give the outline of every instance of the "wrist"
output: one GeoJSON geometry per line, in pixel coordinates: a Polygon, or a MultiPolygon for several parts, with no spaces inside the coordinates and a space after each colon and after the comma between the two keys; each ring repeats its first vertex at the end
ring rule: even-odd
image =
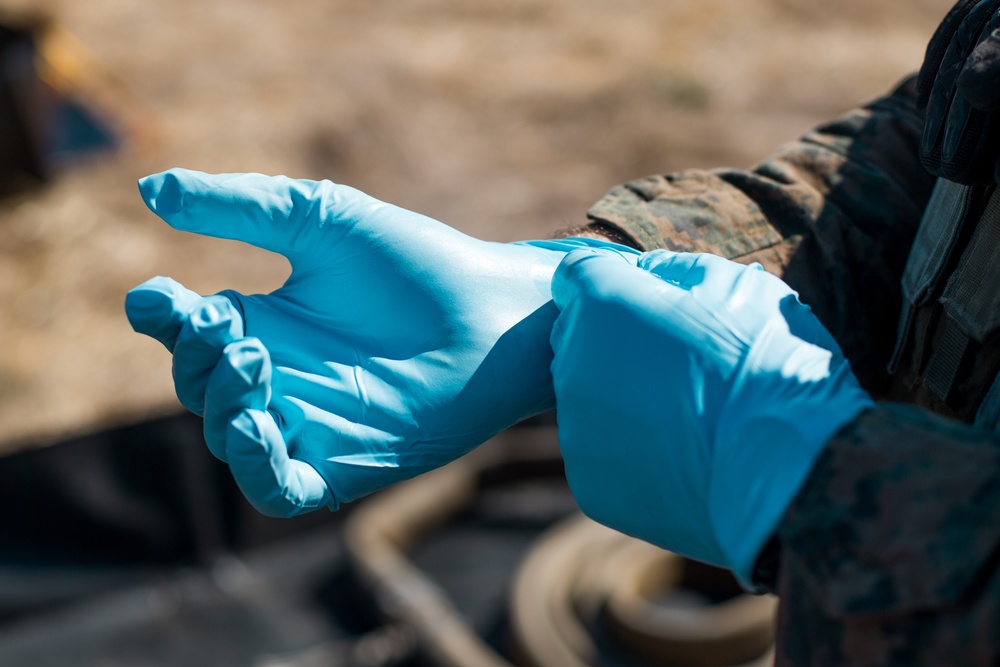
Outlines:
{"type": "Polygon", "coordinates": [[[872,404],[870,398],[859,389],[853,396],[845,395],[840,402],[832,400],[799,403],[787,409],[795,418],[779,413],[762,414],[745,420],[738,415],[732,415],[733,427],[720,430],[716,444],[712,491],[709,495],[712,519],[717,538],[735,575],[747,590],[760,590],[756,568],[764,551],[776,532],[782,519],[831,438],[872,404]]]}
{"type": "Polygon", "coordinates": [[[638,242],[622,230],[602,221],[593,221],[586,224],[569,227],[554,232],[553,238],[566,238],[571,237],[590,238],[608,241],[634,249],[641,250],[638,242]]]}

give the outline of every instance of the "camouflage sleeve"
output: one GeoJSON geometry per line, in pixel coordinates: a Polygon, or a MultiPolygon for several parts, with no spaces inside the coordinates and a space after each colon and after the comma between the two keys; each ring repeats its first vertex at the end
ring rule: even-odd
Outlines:
{"type": "Polygon", "coordinates": [[[616,187],[588,212],[592,223],[608,228],[634,241],[630,244],[644,250],[656,248],[714,253],[741,262],[758,261],[796,289],[842,346],[863,385],[878,396],[888,383],[885,370],[893,345],[901,299],[900,278],[915,232],[933,185],[933,178],[921,169],[917,156],[923,119],[914,107],[914,81],[908,80],[886,97],[852,111],[786,145],[750,170],[698,170],[645,178],[616,187]]]}
{"type": "Polygon", "coordinates": [[[1000,574],[998,568],[1000,521],[1000,442],[982,431],[909,406],[882,404],[853,421],[829,443],[779,528],[780,565],[776,591],[780,595],[778,665],[1000,665],[1000,574]]]}
{"type": "MultiPolygon", "coordinates": [[[[766,584],[780,596],[777,665],[885,665],[1000,664],[1000,443],[985,432],[911,407],[883,402],[846,426],[827,446],[789,510],[765,555],[766,584]]],[[[838,340],[864,387],[883,399],[890,383],[886,368],[893,347],[901,303],[900,277],[935,180],[921,168],[917,153],[924,119],[914,106],[915,84],[910,79],[884,98],[854,110],[784,146],[750,170],[692,171],[646,178],[614,188],[588,212],[593,225],[612,230],[639,248],[710,252],[743,262],[758,261],[794,287],[838,340]]]]}

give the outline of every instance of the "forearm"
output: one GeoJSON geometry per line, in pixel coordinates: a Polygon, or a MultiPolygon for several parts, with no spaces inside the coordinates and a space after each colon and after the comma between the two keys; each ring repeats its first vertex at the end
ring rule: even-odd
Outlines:
{"type": "Polygon", "coordinates": [[[1000,531],[995,519],[1000,513],[1000,442],[982,431],[911,407],[887,404],[865,412],[830,441],[786,515],[777,534],[781,562],[773,586],[781,598],[778,664],[878,664],[882,665],[995,664],[1000,656],[1000,637],[988,630],[1000,623],[1000,584],[995,553],[1000,531]]]}
{"type": "Polygon", "coordinates": [[[887,96],[825,125],[784,146],[750,170],[695,170],[641,179],[614,188],[589,211],[590,224],[576,230],[594,234],[614,233],[638,249],[666,248],[677,251],[707,252],[745,263],[758,262],[796,289],[836,338],[867,389],[878,395],[886,382],[884,371],[891,350],[900,306],[900,275],[934,180],[920,168],[917,156],[922,119],[914,107],[912,85],[906,84],[887,96]]]}

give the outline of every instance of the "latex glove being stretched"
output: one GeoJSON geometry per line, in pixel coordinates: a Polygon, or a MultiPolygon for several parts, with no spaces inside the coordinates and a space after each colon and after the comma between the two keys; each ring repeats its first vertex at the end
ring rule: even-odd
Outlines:
{"type": "Polygon", "coordinates": [[[570,486],[581,509],[597,521],[690,557],[733,570],[748,589],[754,563],[829,437],[871,403],[832,337],[785,283],[756,266],[743,266],[715,256],[653,251],[637,259],[610,251],[578,250],[566,256],[554,275],[553,297],[561,312],[552,332],[553,364],[560,441],[570,486]]]}
{"type": "Polygon", "coordinates": [[[125,308],[135,330],[158,338],[172,352],[175,388],[182,405],[205,418],[205,437],[211,452],[227,462],[246,497],[265,514],[288,516],[322,506],[333,507],[455,459],[509,425],[554,406],[548,339],[556,313],[550,294],[551,275],[566,251],[583,246],[614,245],[584,238],[507,245],[476,240],[431,219],[378,201],[348,186],[252,174],[212,175],[184,170],[173,170],[140,180],[140,191],[150,209],[177,229],[243,241],[286,256],[293,267],[287,283],[271,294],[247,296],[234,292],[203,298],[167,278],[155,278],[129,292],[125,308]]]}

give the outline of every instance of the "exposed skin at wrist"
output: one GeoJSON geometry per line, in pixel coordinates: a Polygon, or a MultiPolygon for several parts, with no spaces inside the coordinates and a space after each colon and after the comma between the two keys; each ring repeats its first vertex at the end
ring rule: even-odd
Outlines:
{"type": "Polygon", "coordinates": [[[640,249],[638,242],[634,239],[619,229],[603,222],[595,221],[586,224],[564,228],[553,233],[553,238],[579,237],[606,240],[636,249],[640,249]]]}

